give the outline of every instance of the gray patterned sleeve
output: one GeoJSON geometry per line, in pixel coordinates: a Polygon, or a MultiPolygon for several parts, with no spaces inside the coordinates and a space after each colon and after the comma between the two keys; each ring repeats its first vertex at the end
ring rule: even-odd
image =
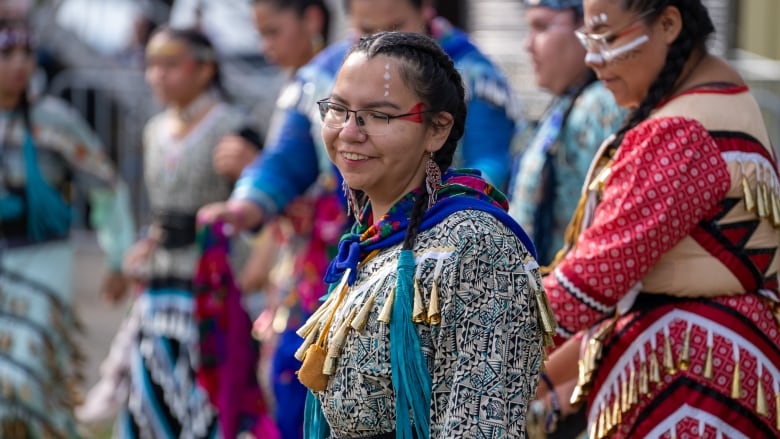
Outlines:
{"type": "Polygon", "coordinates": [[[449,235],[447,240],[456,250],[442,267],[439,283],[439,293],[442,302],[440,326],[431,327],[432,377],[431,438],[489,437],[494,438],[524,437],[526,409],[529,401],[535,394],[542,357],[542,339],[533,295],[528,286],[528,275],[524,267],[528,252],[521,243],[503,224],[487,213],[468,211],[440,229],[441,233],[449,235]]]}

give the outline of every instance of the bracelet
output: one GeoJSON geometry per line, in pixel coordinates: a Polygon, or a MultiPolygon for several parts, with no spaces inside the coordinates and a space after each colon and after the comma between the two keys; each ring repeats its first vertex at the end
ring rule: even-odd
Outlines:
{"type": "Polygon", "coordinates": [[[547,433],[551,433],[555,431],[557,427],[557,423],[561,416],[561,406],[553,382],[545,372],[541,372],[540,377],[545,383],[549,390],[551,410],[547,415],[545,421],[545,429],[547,433]]]}

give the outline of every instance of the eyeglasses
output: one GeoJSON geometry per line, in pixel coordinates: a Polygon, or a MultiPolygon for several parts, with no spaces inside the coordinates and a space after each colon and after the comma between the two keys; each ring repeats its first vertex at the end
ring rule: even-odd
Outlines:
{"type": "Polygon", "coordinates": [[[649,40],[648,36],[644,34],[622,45],[612,48],[612,44],[619,38],[632,32],[639,22],[654,13],[654,10],[648,10],[641,14],[636,18],[620,29],[599,34],[591,34],[586,31],[584,27],[575,30],[575,34],[587,52],[585,62],[609,62],[621,55],[635,49],[649,40]]]}
{"type": "Polygon", "coordinates": [[[321,100],[317,102],[322,122],[328,127],[339,129],[343,128],[348,124],[350,114],[354,112],[356,122],[359,130],[364,134],[374,136],[381,136],[390,133],[390,121],[394,119],[399,119],[417,123],[423,123],[422,113],[435,112],[435,110],[421,110],[424,106],[423,102],[418,103],[407,113],[396,115],[391,115],[380,111],[363,109],[357,110],[352,110],[342,105],[326,100],[321,100]]]}

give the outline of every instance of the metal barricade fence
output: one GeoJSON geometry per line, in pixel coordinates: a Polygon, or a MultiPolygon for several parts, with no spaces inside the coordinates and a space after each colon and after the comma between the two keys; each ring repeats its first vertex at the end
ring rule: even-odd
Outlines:
{"type": "MultiPolygon", "coordinates": [[[[130,189],[134,216],[137,224],[146,217],[149,210],[143,183],[142,143],[143,129],[146,122],[159,108],[144,80],[143,72],[139,70],[117,68],[113,69],[72,68],[62,71],[52,78],[47,89],[47,93],[65,99],[81,114],[96,133],[104,145],[108,154],[112,159],[119,173],[130,189]]],[[[74,206],[76,215],[75,226],[85,226],[86,202],[80,194],[75,194],[74,206]]]]}

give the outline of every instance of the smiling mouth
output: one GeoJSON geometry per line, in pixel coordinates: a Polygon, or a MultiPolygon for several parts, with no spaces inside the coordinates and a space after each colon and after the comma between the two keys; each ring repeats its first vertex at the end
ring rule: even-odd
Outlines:
{"type": "Polygon", "coordinates": [[[345,159],[355,161],[363,160],[367,160],[369,157],[365,155],[360,154],[351,152],[342,152],[342,155],[345,159]]]}

